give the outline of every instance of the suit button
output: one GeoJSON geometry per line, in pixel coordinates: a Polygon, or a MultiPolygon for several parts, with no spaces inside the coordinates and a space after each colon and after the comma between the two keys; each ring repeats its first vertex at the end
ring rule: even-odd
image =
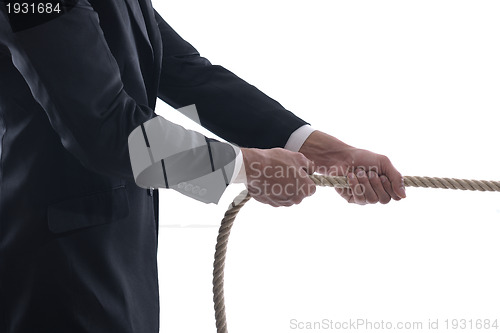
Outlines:
{"type": "Polygon", "coordinates": [[[200,197],[201,196],[203,196],[207,193],[207,189],[206,188],[202,188],[199,192],[200,197]]]}

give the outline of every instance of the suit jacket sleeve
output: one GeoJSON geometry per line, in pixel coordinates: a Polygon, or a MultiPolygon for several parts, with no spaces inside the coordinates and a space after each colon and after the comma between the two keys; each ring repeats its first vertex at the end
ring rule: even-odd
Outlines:
{"type": "MultiPolygon", "coordinates": [[[[57,17],[45,21],[21,20],[17,17],[7,15],[6,7],[0,2],[0,42],[4,43],[10,50],[14,64],[28,84],[33,96],[45,111],[52,126],[58,134],[64,147],[78,158],[83,165],[94,171],[111,176],[133,179],[128,142],[129,135],[143,124],[155,118],[155,114],[149,106],[139,104],[125,92],[118,65],[109,48],[99,24],[99,19],[91,4],[86,0],[66,2],[65,12],[57,17]]],[[[210,150],[199,148],[201,143],[206,145],[205,137],[193,131],[189,131],[162,118],[159,123],[163,132],[157,135],[156,147],[168,146],[171,152],[179,153],[163,163],[172,170],[170,185],[203,175],[214,168],[204,165],[197,168],[188,176],[178,165],[182,163],[195,166],[208,163],[210,150]],[[189,153],[198,147],[197,154],[189,153]]],[[[231,146],[226,147],[217,147],[227,161],[227,152],[234,155],[235,151],[231,146]]],[[[144,180],[142,187],[156,186],[150,182],[144,180]]],[[[154,156],[157,163],[165,156],[154,156]]],[[[166,180],[161,172],[161,180],[166,180]]],[[[232,170],[228,170],[230,178],[232,170]]]]}
{"type": "Polygon", "coordinates": [[[188,105],[195,104],[202,125],[208,129],[229,141],[244,147],[268,148],[279,147],[284,147],[291,134],[297,129],[307,123],[290,112],[277,102],[221,66],[213,65],[199,54],[195,48],[179,36],[163,19],[156,11],[156,17],[161,34],[163,45],[163,57],[159,96],[164,101],[176,108],[188,105]]]}

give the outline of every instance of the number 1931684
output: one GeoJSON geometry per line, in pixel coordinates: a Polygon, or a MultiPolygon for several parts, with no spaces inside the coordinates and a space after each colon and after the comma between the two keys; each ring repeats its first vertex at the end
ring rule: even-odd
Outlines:
{"type": "Polygon", "coordinates": [[[60,3],[43,2],[39,3],[26,3],[14,2],[12,3],[8,3],[5,5],[7,9],[8,14],[50,14],[57,13],[57,14],[61,12],[60,3]]]}

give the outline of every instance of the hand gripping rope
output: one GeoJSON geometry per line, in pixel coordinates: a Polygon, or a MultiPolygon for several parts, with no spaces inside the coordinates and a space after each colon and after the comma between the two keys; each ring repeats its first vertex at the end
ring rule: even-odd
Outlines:
{"type": "MultiPolygon", "coordinates": [[[[239,211],[251,197],[245,189],[231,203],[222,220],[217,239],[216,249],[214,257],[213,284],[214,303],[217,333],[228,333],[226,318],[224,298],[224,270],[227,247],[230,232],[234,221],[239,211]]],[[[438,188],[447,189],[454,189],[476,191],[493,191],[500,192],[500,181],[494,181],[472,180],[449,178],[423,177],[404,176],[404,185],[410,187],[438,188]]],[[[310,177],[314,182],[318,186],[345,188],[349,187],[346,177],[337,177],[317,175],[311,175],[310,177]]]]}

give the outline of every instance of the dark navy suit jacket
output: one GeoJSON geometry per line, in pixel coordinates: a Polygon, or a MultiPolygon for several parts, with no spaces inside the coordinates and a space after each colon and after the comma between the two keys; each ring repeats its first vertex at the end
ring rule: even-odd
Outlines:
{"type": "Polygon", "coordinates": [[[202,125],[229,141],[244,147],[272,148],[284,146],[290,134],[305,123],[276,102],[223,67],[213,65],[177,34],[154,10],[149,0],[74,0],[63,15],[27,26],[14,20],[0,0],[0,332],[5,333],[149,333],[158,332],[159,315],[157,269],[158,193],[139,188],[134,182],[128,153],[127,138],[131,131],[153,117],[157,97],[176,108],[193,104],[197,107],[202,125]]]}

